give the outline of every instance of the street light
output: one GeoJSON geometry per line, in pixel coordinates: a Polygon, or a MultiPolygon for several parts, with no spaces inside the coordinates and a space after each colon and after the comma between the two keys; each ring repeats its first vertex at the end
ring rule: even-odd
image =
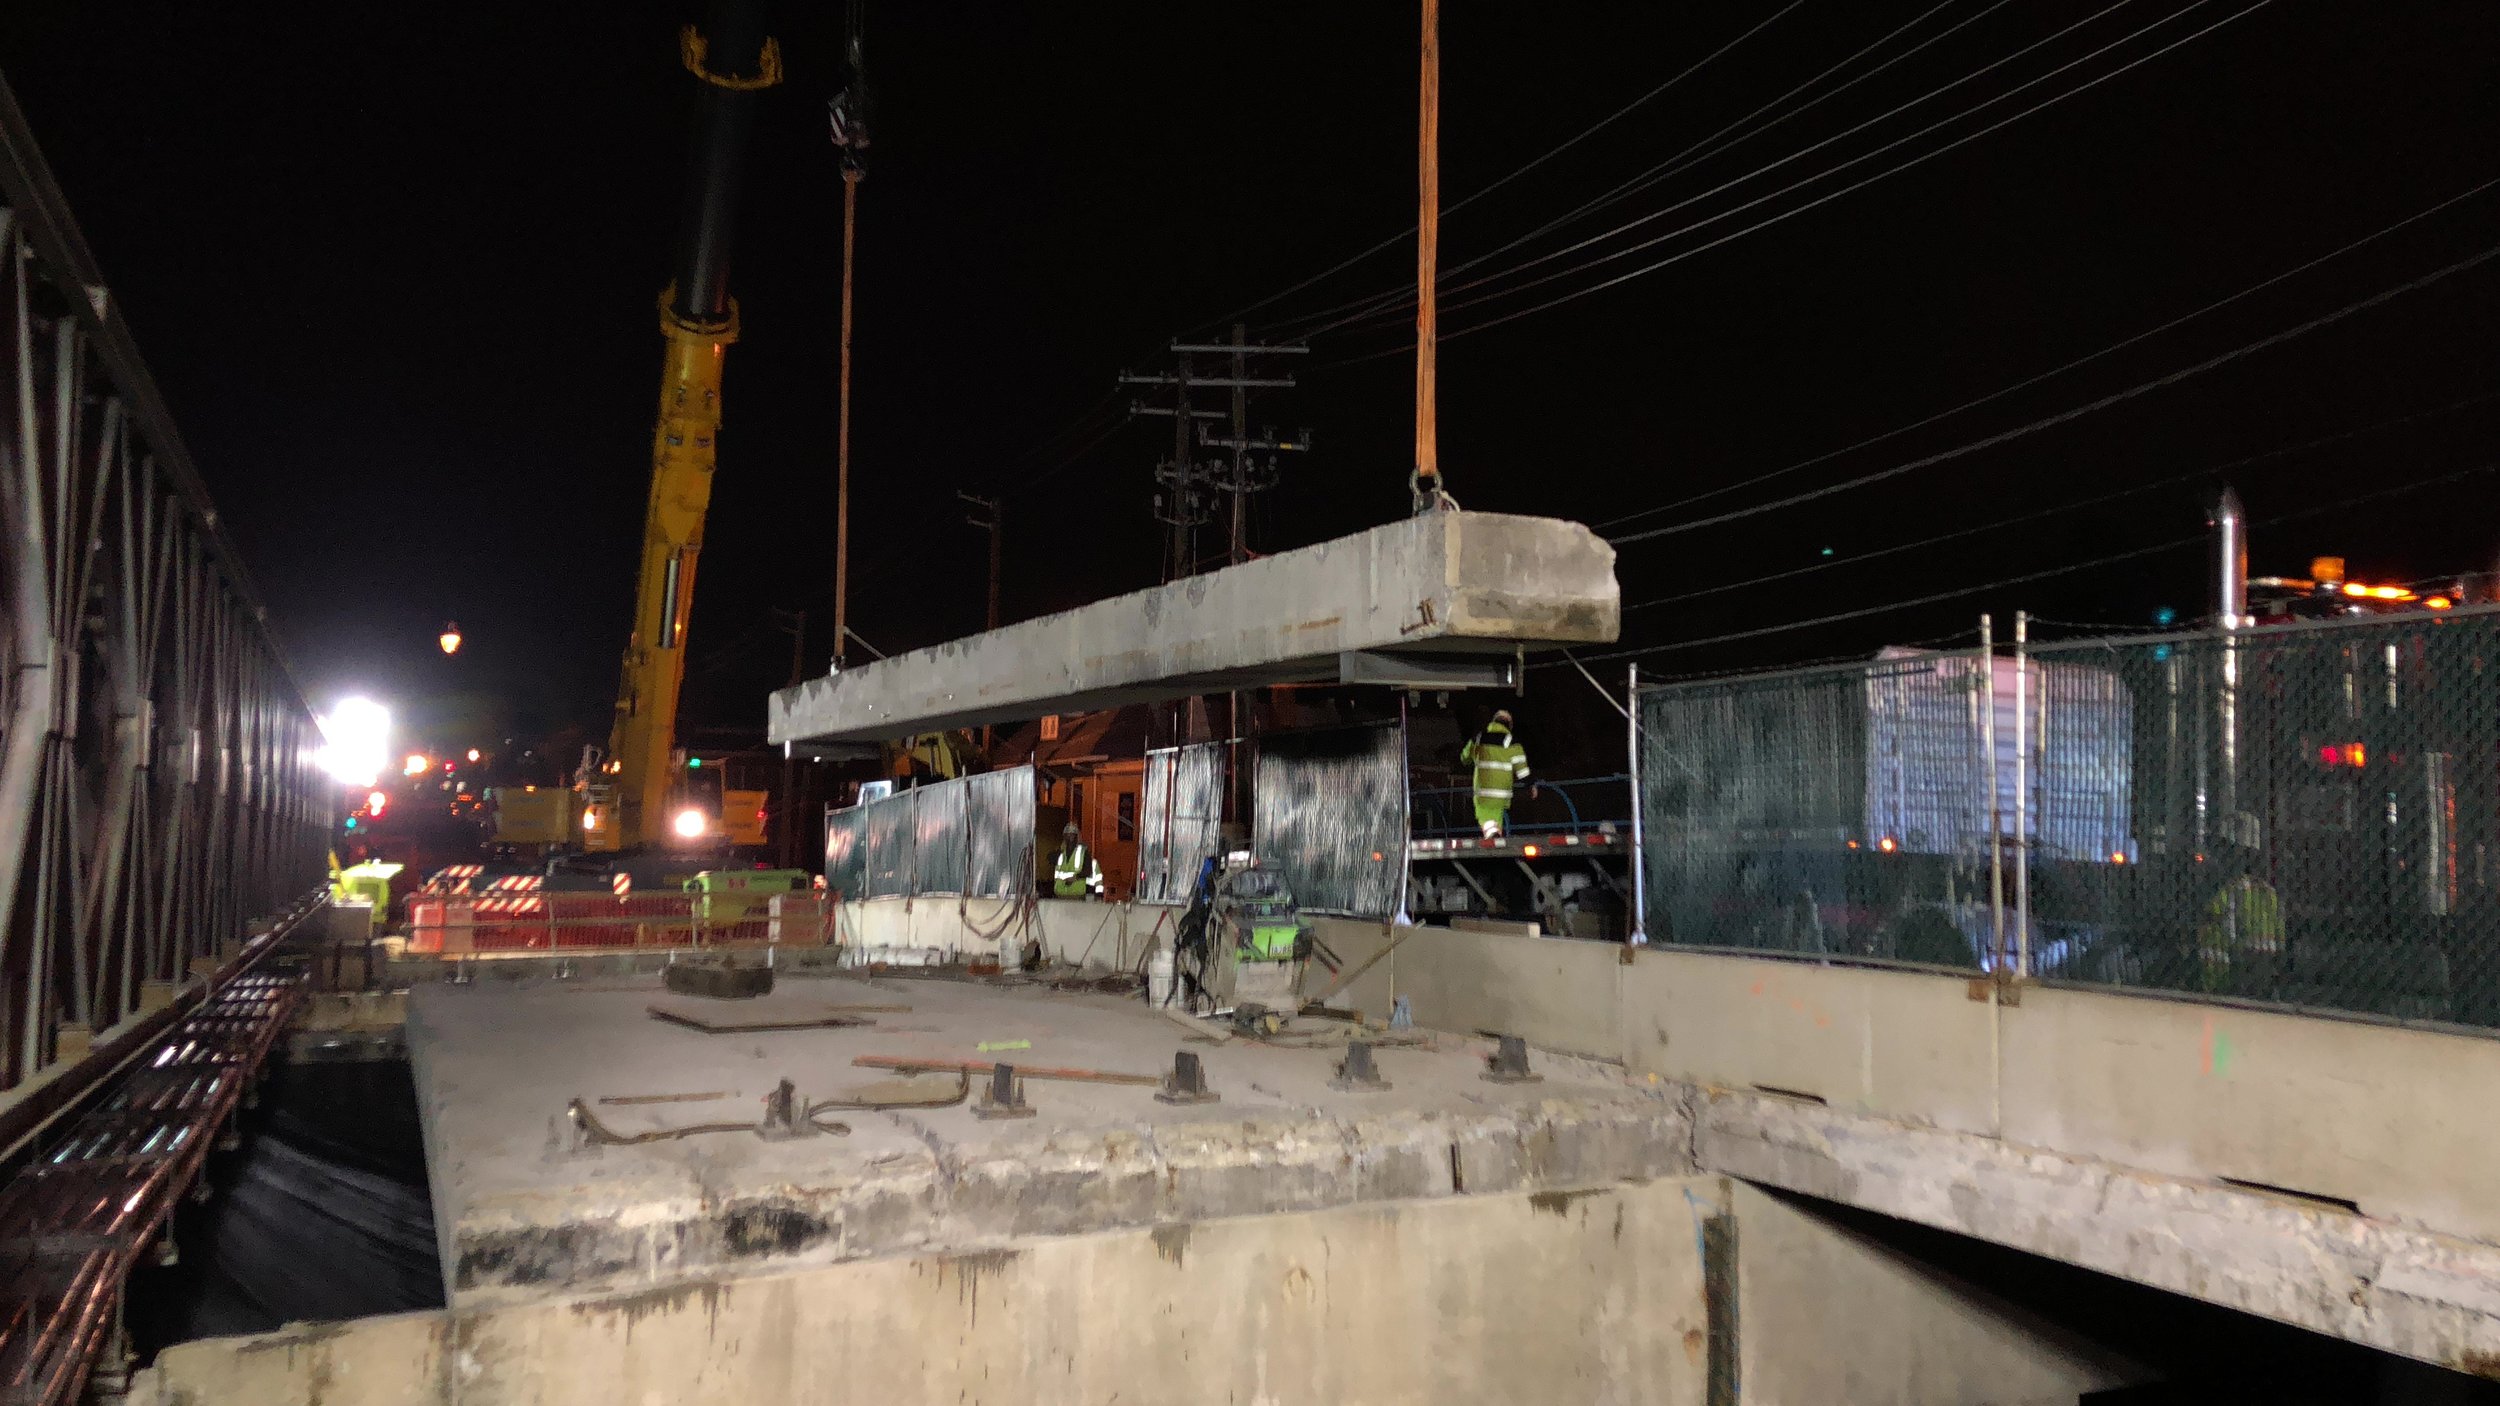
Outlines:
{"type": "Polygon", "coordinates": [[[456,654],[462,645],[463,637],[456,622],[447,622],[438,636],[438,643],[443,653],[448,656],[456,654]]]}

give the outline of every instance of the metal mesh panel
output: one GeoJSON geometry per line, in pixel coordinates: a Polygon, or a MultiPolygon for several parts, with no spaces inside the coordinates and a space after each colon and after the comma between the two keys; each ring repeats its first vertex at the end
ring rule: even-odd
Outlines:
{"type": "Polygon", "coordinates": [[[1976,651],[1959,654],[1898,653],[1870,664],[1646,689],[1639,697],[1647,930],[1653,941],[1824,953],[1978,968],[1992,949],[1994,929],[1989,893],[1989,732],[1997,709],[1982,704],[2000,692],[1976,651]]]}
{"type": "Polygon", "coordinates": [[[828,890],[848,899],[866,895],[867,856],[865,851],[863,818],[858,808],[828,809],[825,818],[825,852],[823,872],[828,890]]]}
{"type": "Polygon", "coordinates": [[[955,780],[916,788],[909,793],[914,803],[915,867],[908,893],[956,895],[962,893],[966,854],[965,827],[966,781],[955,780]]]}
{"type": "Polygon", "coordinates": [[[1226,750],[1223,744],[1202,744],[1147,753],[1141,819],[1138,901],[1153,903],[1187,902],[1198,866],[1219,847],[1226,750]]]}
{"type": "Polygon", "coordinates": [[[2041,777],[2029,876],[2033,969],[2040,975],[2490,1026],[2500,1025],[2500,614],[2426,614],[2157,639],[2091,642],[2032,650],[2044,666],[2026,724],[2041,777]],[[2092,851],[2063,833],[2094,831],[2118,803],[2129,835],[2092,851]],[[2125,747],[2098,735],[2123,722],[2125,747]]]}
{"type": "Polygon", "coordinates": [[[1032,893],[1035,880],[1036,789],[1034,768],[1025,766],[969,777],[956,784],[964,788],[965,863],[961,891],[968,896],[1002,898],[1032,893]]]}
{"type": "Polygon", "coordinates": [[[866,897],[900,896],[910,892],[914,866],[916,790],[858,806],[863,842],[865,879],[862,891],[866,897]]]}
{"type": "Polygon", "coordinates": [[[851,897],[939,895],[1009,897],[1032,892],[1035,815],[1034,770],[1028,765],[919,787],[827,815],[825,872],[828,887],[851,897]]]}
{"type": "Polygon", "coordinates": [[[1395,724],[1273,736],[1262,739],[1255,774],[1255,848],[1258,856],[1284,873],[1300,907],[1310,911],[1384,917],[1397,909],[1404,866],[1407,768],[1404,730],[1395,724]]]}

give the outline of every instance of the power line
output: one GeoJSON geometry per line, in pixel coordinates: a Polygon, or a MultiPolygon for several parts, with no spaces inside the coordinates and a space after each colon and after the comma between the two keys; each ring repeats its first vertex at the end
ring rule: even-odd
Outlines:
{"type": "MultiPolygon", "coordinates": [[[[1676,252],[1637,269],[1441,335],[1444,341],[1503,325],[1625,283],[1807,212],[1881,180],[1924,163],[2111,80],[2271,4],[2273,0],[2257,0],[2240,11],[2012,115],[1831,192],[1691,248],[1676,252]]],[[[2000,100],[2008,93],[1805,179],[1673,231],[1471,303],[1507,296],[1635,254],[1767,202],[1893,148],[2000,100]]],[[[2031,87],[2211,1],[2197,0],[2190,7],[2021,86],[2031,87]]],[[[1402,353],[1406,347],[1395,347],[1320,364],[1333,369],[1402,353]]]]}
{"type": "MultiPolygon", "coordinates": [[[[1715,132],[1571,210],[1487,252],[1450,269],[1451,274],[1463,273],[1586,215],[1608,207],[1728,151],[1875,76],[1995,12],[2010,0],[1999,1],[1789,112],[1723,143],[1718,140],[1878,49],[1936,12],[1928,10],[1819,74],[1715,132]]],[[[1972,81],[2109,14],[2133,0],[2117,2],[2008,55],[1835,134],[1689,198],[1589,239],[1466,283],[1452,285],[1450,291],[1462,291],[1567,254],[1683,208],[1783,166],[1972,81]]],[[[1401,285],[1296,319],[1316,324],[1305,335],[1371,320],[1412,304],[1412,290],[1401,285]],[[1321,322],[1339,312],[1353,314],[1331,322],[1321,322]]]]}
{"type": "MultiPolygon", "coordinates": [[[[1578,661],[1589,663],[1648,656],[1838,623],[1976,594],[2114,564],[2209,541],[2209,534],[2199,533],[2076,563],[2015,575],[1984,583],[1812,618],[1646,648],[1616,651],[1578,661]]],[[[2270,526],[2492,471],[2500,464],[2486,463],[2468,469],[2278,515],[2258,522],[2255,526],[2270,526]]],[[[1545,661],[1531,667],[1556,667],[1559,661],[1545,661]]]]}
{"type": "Polygon", "coordinates": [[[2499,244],[2470,257],[2211,358],[2095,400],[1970,443],[1847,480],[1757,505],[1607,539],[1618,546],[1734,521],[1844,492],[1966,455],[2069,422],[2188,379],[2344,319],[2480,265],[2500,255],[2499,244]]]}
{"type": "Polygon", "coordinates": [[[2500,390],[2458,400],[2447,405],[2392,418],[2161,478],[2150,482],[1851,556],[1645,601],[1624,607],[1625,612],[1684,602],[1863,563],[1959,539],[2109,503],[2200,478],[2288,456],[2401,425],[2413,423],[2500,398],[2500,390]]]}
{"type": "MultiPolygon", "coordinates": [[[[1695,231],[1839,173],[1992,107],[2188,15],[2212,0],[2193,0],[2186,6],[2024,82],[1877,147],[1809,175],[1773,191],[1642,242],[1497,292],[1452,304],[1456,308],[1515,294],[1631,255],[1695,231]]],[[[2134,0],[2115,0],[2111,4],[1983,67],[1825,138],[1684,199],[1578,241],[1458,286],[1453,292],[1478,287],[1599,244],[1770,173],[2007,65],[2110,15],[2134,0]]],[[[1886,176],[1914,164],[1914,160],[1880,173],[1886,176]]],[[[2092,85],[2086,84],[2062,95],[2071,97],[2092,85]]],[[[1930,156],[1952,149],[1948,144],[1930,156]]]]}
{"type": "MultiPolygon", "coordinates": [[[[1793,1],[1690,66],[1547,151],[1442,210],[1444,217],[1481,199],[1540,166],[1671,89],[1798,8],[1805,0],[1793,1]]],[[[1192,325],[1198,327],[1226,324],[1312,286],[1398,244],[1419,231],[1411,224],[1406,230],[1385,239],[1297,283],[1225,315],[1192,325]]]]}
{"type": "Polygon", "coordinates": [[[1988,393],[1886,431],[1781,468],[1654,507],[1646,508],[1598,524],[1601,531],[1787,476],[1961,414],[2113,354],[2181,326],[2303,274],[2500,185],[2500,177],[2495,177],[2337,248],[2158,325],[2133,334],[2094,351],[1988,393]]]}

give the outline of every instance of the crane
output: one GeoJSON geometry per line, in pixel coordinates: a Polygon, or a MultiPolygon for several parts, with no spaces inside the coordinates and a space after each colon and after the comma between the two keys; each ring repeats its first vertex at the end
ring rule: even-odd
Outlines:
{"type": "Polygon", "coordinates": [[[681,58],[698,83],[693,140],[683,193],[674,278],[658,299],[664,355],[633,625],[624,657],[608,749],[586,749],[581,775],[580,847],[591,852],[631,851],[658,839],[700,841],[721,835],[720,801],[686,788],[674,740],[692,597],[722,422],[721,387],[726,348],[738,338],[738,309],[727,289],[744,142],[761,92],[781,81],[779,46],[766,34],[762,0],[713,0],[704,28],[681,31],[681,58]]]}

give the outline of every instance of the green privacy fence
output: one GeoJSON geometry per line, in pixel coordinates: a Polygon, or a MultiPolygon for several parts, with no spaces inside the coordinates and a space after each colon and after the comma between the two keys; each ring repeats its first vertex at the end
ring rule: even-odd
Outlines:
{"type": "Polygon", "coordinates": [[[1868,663],[1639,689],[1644,924],[1649,940],[2018,972],[2031,977],[2488,1027],[2500,1026],[2500,613],[2490,608],[1948,652],[1895,651],[1868,663]]]}

